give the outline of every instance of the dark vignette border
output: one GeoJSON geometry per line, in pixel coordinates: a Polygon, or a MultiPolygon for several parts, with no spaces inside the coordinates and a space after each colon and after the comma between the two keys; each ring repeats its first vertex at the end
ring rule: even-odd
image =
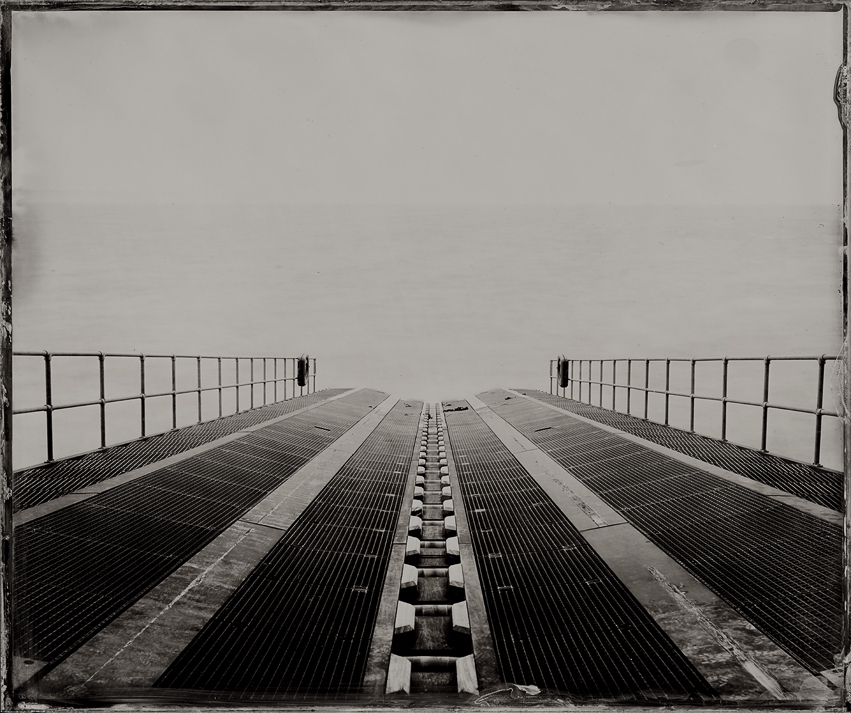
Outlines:
{"type": "MultiPolygon", "coordinates": [[[[11,453],[12,431],[12,246],[11,67],[12,13],[16,11],[179,10],[285,11],[290,10],[435,11],[730,11],[843,12],[843,62],[837,73],[835,99],[843,132],[843,238],[842,269],[843,358],[845,375],[849,374],[848,331],[848,225],[851,214],[849,195],[849,121],[851,117],[851,81],[849,77],[849,53],[851,42],[851,0],[649,0],[490,0],[272,0],[22,0],[7,3],[0,0],[0,162],[0,343],[0,513],[0,708],[11,709],[11,611],[14,605],[11,563],[12,535],[12,472],[11,453]]],[[[845,478],[845,578],[844,582],[845,616],[842,639],[845,674],[844,709],[851,710],[847,683],[851,674],[851,596],[851,557],[847,548],[851,531],[851,480],[845,478]]],[[[845,473],[851,464],[851,421],[846,415],[843,429],[845,473]]],[[[846,383],[843,397],[848,412],[849,389],[846,383]]]]}

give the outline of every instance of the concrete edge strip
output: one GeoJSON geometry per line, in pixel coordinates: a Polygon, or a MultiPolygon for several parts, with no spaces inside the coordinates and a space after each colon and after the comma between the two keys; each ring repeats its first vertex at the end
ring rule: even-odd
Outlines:
{"type": "Polygon", "coordinates": [[[546,475],[546,479],[538,480],[539,484],[550,497],[559,505],[572,524],[581,532],[602,527],[624,524],[626,520],[593,491],[558,464],[475,396],[467,400],[491,429],[526,470],[531,474],[540,473],[546,475]],[[571,503],[564,502],[566,497],[571,503]]]}
{"type": "Polygon", "coordinates": [[[365,441],[396,403],[396,399],[389,396],[348,430],[346,443],[323,451],[263,500],[265,514],[256,523],[247,519],[256,506],[99,632],[61,663],[40,682],[42,695],[54,692],[62,697],[91,693],[93,688],[122,688],[129,683],[138,688],[151,687],[154,683],[260,561],[285,534],[287,527],[263,522],[282,501],[293,506],[288,515],[295,519],[365,441]],[[287,496],[306,485],[310,492],[296,499],[287,496]]]}
{"type": "Polygon", "coordinates": [[[613,427],[576,414],[527,396],[512,389],[504,389],[514,396],[525,399],[592,426],[679,461],[696,469],[704,471],[777,501],[785,503],[789,506],[825,521],[841,526],[843,522],[843,514],[777,488],[751,479],[746,476],[730,471],[677,451],[630,434],[613,427]]]}
{"type": "MultiPolygon", "coordinates": [[[[652,572],[663,573],[668,580],[678,582],[701,609],[704,621],[711,621],[702,608],[711,608],[715,619],[722,613],[725,622],[746,623],[745,619],[656,545],[651,542],[632,525],[618,516],[619,522],[601,526],[577,528],[582,536],[612,570],[669,637],[682,651],[699,638],[705,641],[709,636],[692,610],[683,610],[683,615],[689,615],[692,625],[687,628],[688,635],[684,636],[682,626],[683,616],[671,617],[671,613],[655,616],[654,610],[663,590],[677,608],[682,609],[681,604],[659,581],[652,572]],[[624,558],[623,553],[627,548],[631,556],[624,558]]],[[[557,484],[563,481],[572,490],[583,493],[588,490],[582,483],[476,397],[468,400],[489,427],[572,522],[588,523],[590,517],[557,484]]],[[[773,660],[782,660],[798,688],[806,681],[812,682],[813,676],[760,631],[747,645],[738,644],[747,653],[750,661],[758,662],[769,651],[773,660]]],[[[724,649],[730,657],[728,668],[740,667],[775,699],[786,700],[789,696],[766,684],[766,679],[753,675],[756,669],[731,655],[729,649],[724,649]]],[[[710,683],[716,678],[702,662],[688,657],[710,683]]],[[[724,631],[724,627],[713,622],[716,631],[724,631]]],[[[712,644],[719,645],[716,637],[712,637],[712,644]]],[[[824,696],[831,694],[825,687],[824,696]]],[[[790,675],[786,675],[788,688],[790,675]]],[[[734,639],[724,632],[730,641],[734,639]]]]}
{"type": "Polygon", "coordinates": [[[349,389],[343,393],[293,411],[227,435],[210,442],[168,457],[97,483],[86,486],[63,496],[17,512],[13,517],[13,526],[20,526],[116,487],[163,468],[168,467],[200,454],[244,437],[245,435],[350,395],[363,389],[349,389]]]}
{"type": "MultiPolygon", "coordinates": [[[[453,499],[457,535],[459,543],[460,557],[464,579],[464,589],[470,623],[470,631],[473,642],[473,652],[479,690],[488,690],[502,683],[498,668],[497,659],[473,548],[470,536],[463,495],[459,485],[457,495],[453,499]]],[[[447,463],[452,483],[459,484],[450,435],[442,402],[439,407],[444,426],[447,463]]]]}
{"type": "MultiPolygon", "coordinates": [[[[365,669],[363,692],[378,697],[384,697],[391,660],[391,652],[402,576],[405,560],[412,501],[416,479],[419,448],[419,433],[424,421],[425,403],[421,415],[416,427],[417,436],[412,451],[408,474],[395,529],[387,572],[385,578],[365,669]]],[[[410,662],[406,668],[410,671],[410,662]]]]}

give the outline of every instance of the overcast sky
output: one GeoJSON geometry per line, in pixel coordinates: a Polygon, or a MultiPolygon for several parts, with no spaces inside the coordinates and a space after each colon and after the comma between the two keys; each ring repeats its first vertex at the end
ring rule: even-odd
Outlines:
{"type": "Polygon", "coordinates": [[[109,194],[113,200],[237,200],[282,203],[541,203],[570,204],[769,203],[834,204],[841,200],[839,128],[831,98],[833,77],[842,57],[840,13],[610,13],[536,12],[520,13],[78,12],[14,14],[13,84],[15,188],[109,194]]]}

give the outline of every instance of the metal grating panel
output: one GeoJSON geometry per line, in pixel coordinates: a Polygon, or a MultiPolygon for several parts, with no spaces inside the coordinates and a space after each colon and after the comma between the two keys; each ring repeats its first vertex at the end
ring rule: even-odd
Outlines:
{"type": "Polygon", "coordinates": [[[718,695],[519,463],[473,409],[454,411],[447,408],[445,416],[501,674],[503,680],[520,684],[532,684],[568,695],[571,699],[660,701],[669,700],[715,701],[718,695]]]}
{"type": "Polygon", "coordinates": [[[708,473],[697,470],[657,452],[641,448],[637,455],[591,462],[581,454],[585,447],[593,448],[593,431],[608,444],[613,435],[563,415],[531,400],[519,398],[506,399],[507,391],[480,394],[481,399],[493,405],[499,415],[594,491],[626,519],[814,674],[834,667],[834,656],[840,652],[842,621],[842,528],[708,473]],[[574,434],[580,434],[581,448],[574,442],[574,434]]]}
{"type": "Polygon", "coordinates": [[[519,393],[636,436],[780,489],[828,508],[841,512],[843,499],[843,473],[824,468],[817,468],[675,428],[533,389],[516,389],[519,393]]]}
{"type": "Polygon", "coordinates": [[[190,426],[120,446],[113,447],[78,458],[21,471],[14,474],[13,508],[17,511],[51,500],[86,486],[94,484],[183,452],[246,428],[325,400],[344,392],[348,389],[329,389],[208,422],[190,426]]]}
{"type": "Polygon", "coordinates": [[[342,698],[360,692],[398,514],[416,440],[422,403],[400,401],[297,519],[284,536],[161,677],[156,686],[219,692],[217,699],[342,698]]]}
{"type": "MultiPolygon", "coordinates": [[[[232,453],[221,456],[214,450],[152,473],[14,529],[15,533],[16,620],[14,636],[16,652],[22,657],[55,663],[62,659],[217,536],[247,510],[296,471],[304,461],[302,457],[286,463],[267,450],[266,466],[258,455],[247,469],[242,467],[249,458],[230,463],[232,453]]],[[[311,447],[315,456],[386,398],[377,391],[360,391],[261,430],[260,435],[268,432],[285,442],[288,434],[314,433],[311,447]],[[328,431],[313,428],[318,424],[328,431]]],[[[253,434],[229,445],[250,447],[253,434]]]]}

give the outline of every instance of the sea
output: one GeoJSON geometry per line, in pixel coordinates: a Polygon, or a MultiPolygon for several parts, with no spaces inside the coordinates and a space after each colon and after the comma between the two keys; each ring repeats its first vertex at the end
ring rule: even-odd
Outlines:
{"type": "MultiPolygon", "coordinates": [[[[434,401],[462,398],[494,387],[550,389],[550,361],[561,355],[573,359],[828,356],[822,401],[830,413],[842,409],[834,360],[841,350],[841,211],[839,206],[737,205],[334,205],[50,202],[34,194],[15,199],[13,262],[13,330],[15,351],[266,357],[316,357],[316,388],[370,386],[404,398],[434,401]]],[[[53,405],[87,402],[99,399],[98,357],[56,357],[51,360],[53,405]]],[[[813,409],[817,401],[817,361],[777,362],[771,367],[770,402],[813,409]]],[[[810,463],[816,419],[810,414],[770,411],[768,449],[810,463]]],[[[99,407],[91,406],[55,412],[55,457],[99,447],[99,407]]],[[[15,415],[13,426],[13,457],[16,470],[46,458],[44,413],[15,415]]],[[[44,358],[16,355],[13,366],[13,404],[16,410],[45,404],[44,358]]],[[[106,359],[106,397],[116,398],[140,393],[139,358],[106,359]]],[[[107,443],[136,439],[140,428],[139,399],[107,405],[107,443]]],[[[728,397],[762,402],[763,363],[730,363],[728,397]]],[[[761,408],[730,405],[727,437],[758,448],[761,408]]],[[[821,463],[842,469],[840,419],[825,416],[821,463]]],[[[170,358],[146,359],[146,393],[171,390],[170,358]]],[[[720,406],[698,401],[694,428],[708,435],[720,436],[720,406]]],[[[171,427],[171,398],[162,396],[147,405],[148,433],[171,427]]],[[[697,393],[720,396],[720,364],[699,363],[696,373],[697,393]]],[[[177,390],[197,387],[197,362],[178,359],[177,390]]],[[[194,423],[199,415],[196,394],[178,398],[178,425],[194,423]]],[[[670,398],[670,423],[688,428],[688,399],[670,398]]],[[[689,389],[688,365],[674,362],[671,390],[689,389]]],[[[202,396],[202,419],[218,416],[218,393],[202,396]]],[[[203,361],[202,386],[218,384],[217,361],[203,361]]],[[[648,417],[664,418],[664,398],[654,395],[648,401],[648,417]]],[[[651,364],[650,388],[664,387],[664,365],[651,364]]],[[[225,414],[235,407],[234,388],[222,395],[225,414]]],[[[632,394],[632,412],[643,416],[643,395],[632,394]]],[[[224,361],[223,383],[234,383],[233,363],[224,361]]],[[[641,386],[645,367],[633,365],[633,383],[641,386]]],[[[616,408],[625,409],[625,390],[618,389],[616,408]]],[[[242,387],[240,405],[250,403],[250,387],[242,387]]],[[[603,406],[611,406],[611,388],[602,389],[603,406]]],[[[248,362],[241,362],[241,381],[248,380],[248,362]]],[[[255,404],[263,402],[262,388],[255,387],[255,404]]],[[[618,381],[625,380],[625,367],[618,365],[618,381]]]]}

